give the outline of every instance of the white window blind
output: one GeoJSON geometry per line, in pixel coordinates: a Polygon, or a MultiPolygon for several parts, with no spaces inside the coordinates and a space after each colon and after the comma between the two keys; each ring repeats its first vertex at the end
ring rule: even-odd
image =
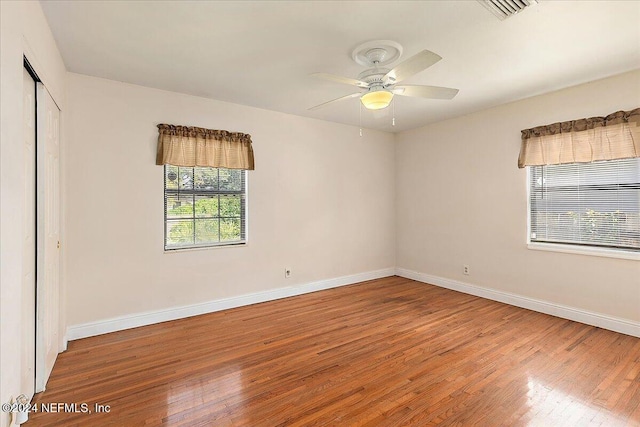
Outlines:
{"type": "Polygon", "coordinates": [[[530,166],[530,241],[602,247],[625,250],[640,251],[640,157],[631,159],[539,166],[530,166]]]}

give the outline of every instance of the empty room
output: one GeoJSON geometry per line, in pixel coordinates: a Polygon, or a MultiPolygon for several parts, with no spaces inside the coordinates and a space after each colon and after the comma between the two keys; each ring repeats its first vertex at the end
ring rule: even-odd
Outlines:
{"type": "Polygon", "coordinates": [[[545,426],[640,426],[640,1],[465,0],[455,1],[0,1],[0,426],[545,426]]]}

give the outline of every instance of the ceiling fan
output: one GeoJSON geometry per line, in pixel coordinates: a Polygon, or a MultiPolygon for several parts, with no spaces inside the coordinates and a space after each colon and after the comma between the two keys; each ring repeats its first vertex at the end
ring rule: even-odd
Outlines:
{"type": "Polygon", "coordinates": [[[402,81],[426,69],[441,60],[440,56],[428,50],[424,50],[397,65],[392,70],[382,67],[398,59],[402,52],[402,48],[397,42],[380,40],[364,43],[356,48],[352,53],[352,57],[357,63],[370,67],[359,75],[356,79],[325,73],[315,73],[310,76],[326,80],[351,85],[365,90],[328,101],[308,109],[315,110],[339,101],[359,97],[365,108],[372,110],[377,110],[389,107],[394,95],[434,99],[452,99],[460,91],[456,89],[436,86],[414,85],[397,85],[402,81]]]}

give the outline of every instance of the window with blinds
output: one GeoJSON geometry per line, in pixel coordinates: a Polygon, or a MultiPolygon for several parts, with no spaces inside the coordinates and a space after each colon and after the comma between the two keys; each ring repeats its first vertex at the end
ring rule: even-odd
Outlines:
{"type": "Polygon", "coordinates": [[[205,167],[183,167],[164,165],[164,186],[165,250],[240,244],[246,242],[246,170],[205,167]]]}
{"type": "Polygon", "coordinates": [[[556,243],[609,248],[624,250],[640,251],[640,158],[631,159],[539,166],[530,166],[530,242],[556,243]]]}

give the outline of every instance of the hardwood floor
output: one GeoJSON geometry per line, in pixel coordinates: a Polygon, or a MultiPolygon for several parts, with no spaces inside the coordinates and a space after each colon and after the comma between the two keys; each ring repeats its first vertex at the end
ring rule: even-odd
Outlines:
{"type": "Polygon", "coordinates": [[[632,426],[640,425],[640,339],[397,277],[392,277],[314,293],[75,341],[58,358],[46,391],[34,397],[34,403],[77,403],[79,413],[64,412],[64,406],[50,405],[60,413],[32,413],[26,426],[350,426],[632,426]],[[95,404],[109,405],[110,413],[95,413],[95,404]],[[92,413],[82,413],[84,402],[92,413]]]}

